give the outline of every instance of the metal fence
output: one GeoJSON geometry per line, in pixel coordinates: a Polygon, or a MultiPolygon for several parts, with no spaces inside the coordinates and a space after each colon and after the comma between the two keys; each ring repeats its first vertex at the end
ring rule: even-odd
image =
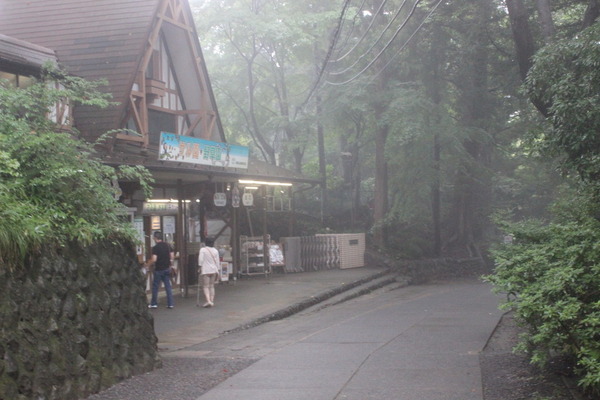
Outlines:
{"type": "Polygon", "coordinates": [[[365,236],[363,232],[359,234],[328,234],[312,236],[294,237],[285,237],[281,239],[285,261],[284,272],[303,272],[343,268],[350,268],[364,266],[364,256],[365,248],[364,244],[365,236]]]}

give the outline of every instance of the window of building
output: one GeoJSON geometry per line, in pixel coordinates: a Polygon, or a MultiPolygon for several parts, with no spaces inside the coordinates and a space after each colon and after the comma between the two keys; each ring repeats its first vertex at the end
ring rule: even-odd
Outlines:
{"type": "Polygon", "coordinates": [[[21,88],[26,88],[30,86],[34,83],[35,79],[33,77],[19,74],[12,73],[8,72],[0,71],[0,80],[7,81],[9,86],[21,88]]]}
{"type": "Polygon", "coordinates": [[[177,133],[176,120],[175,115],[164,112],[153,110],[148,110],[148,119],[150,130],[150,136],[149,141],[150,145],[154,145],[158,146],[160,141],[160,133],[162,132],[177,133]]]}

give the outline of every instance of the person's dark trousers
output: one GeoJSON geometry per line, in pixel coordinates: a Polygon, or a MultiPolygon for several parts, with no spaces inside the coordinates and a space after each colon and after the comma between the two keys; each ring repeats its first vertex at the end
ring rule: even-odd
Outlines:
{"type": "Polygon", "coordinates": [[[173,307],[173,300],[171,283],[170,278],[170,273],[169,268],[165,270],[154,271],[153,280],[152,291],[151,306],[157,306],[157,302],[158,292],[160,285],[161,281],[163,282],[167,296],[167,305],[169,308],[173,307]]]}

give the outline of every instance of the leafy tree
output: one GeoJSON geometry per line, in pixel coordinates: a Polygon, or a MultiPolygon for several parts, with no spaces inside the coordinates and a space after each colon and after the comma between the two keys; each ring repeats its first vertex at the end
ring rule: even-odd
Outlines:
{"type": "Polygon", "coordinates": [[[349,214],[351,227],[364,227],[368,220],[365,203],[372,198],[373,188],[371,176],[374,166],[370,161],[373,155],[372,134],[370,127],[374,122],[366,101],[359,101],[366,96],[365,90],[358,87],[337,87],[325,92],[323,100],[322,120],[327,134],[325,140],[326,158],[332,167],[328,169],[336,175],[327,177],[328,198],[330,202],[328,210],[338,221],[348,222],[347,211],[349,214]],[[345,215],[345,218],[336,218],[345,215]]]}
{"type": "MultiPolygon", "coordinates": [[[[517,316],[528,328],[528,334],[523,337],[520,348],[529,351],[534,362],[543,364],[551,351],[573,358],[582,385],[597,395],[600,391],[600,355],[598,331],[599,311],[598,281],[600,256],[597,245],[600,232],[598,206],[600,175],[598,160],[598,134],[600,130],[600,105],[597,98],[600,86],[598,42],[600,38],[600,25],[596,21],[600,12],[599,1],[564,1],[550,7],[549,1],[535,1],[540,30],[531,29],[536,13],[520,0],[506,0],[521,74],[525,82],[525,90],[531,102],[545,119],[521,144],[539,159],[555,162],[564,179],[556,186],[562,190],[570,184],[577,188],[576,196],[569,190],[564,191],[561,205],[547,221],[525,220],[515,224],[499,223],[516,238],[514,243],[501,247],[494,252],[496,267],[493,275],[488,278],[498,290],[511,295],[505,307],[514,309],[517,316]]],[[[520,181],[525,182],[521,173],[520,181]]]]}
{"type": "Polygon", "coordinates": [[[55,123],[50,120],[48,111],[59,102],[69,101],[71,105],[82,104],[102,107],[108,105],[108,98],[97,90],[99,83],[87,82],[79,78],[67,76],[48,66],[36,84],[24,89],[10,87],[7,82],[0,82],[0,178],[0,264],[9,268],[21,266],[26,256],[42,251],[54,251],[72,241],[85,245],[101,239],[133,240],[135,236],[121,217],[124,213],[124,206],[116,201],[112,184],[119,176],[130,179],[139,179],[146,188],[151,179],[146,169],[126,167],[117,171],[101,163],[94,155],[93,145],[77,138],[74,132],[60,131],[55,123]],[[60,83],[62,89],[56,89],[56,83],[60,83]]]}
{"type": "MultiPolygon", "coordinates": [[[[499,192],[504,202],[538,194],[515,181],[515,171],[532,171],[530,180],[540,164],[522,157],[526,150],[517,145],[527,129],[529,111],[516,93],[520,81],[511,52],[508,14],[497,0],[444,2],[411,2],[395,1],[314,3],[310,2],[264,2],[197,0],[198,26],[228,139],[252,145],[254,153],[270,161],[327,180],[327,192],[302,192],[307,201],[329,199],[325,209],[333,221],[358,222],[363,210],[368,210],[367,226],[380,246],[411,247],[410,256],[429,256],[443,253],[478,255],[480,243],[490,231],[489,215],[499,192]],[[327,61],[318,87],[312,87],[323,60],[327,61]],[[324,133],[322,149],[317,148],[320,127],[324,133]],[[347,211],[352,218],[336,218],[347,211]]],[[[539,190],[548,192],[546,185],[539,184],[539,190]]],[[[314,215],[320,212],[311,206],[314,215]]]]}
{"type": "Polygon", "coordinates": [[[305,148],[316,128],[314,111],[304,112],[305,102],[315,77],[317,55],[327,43],[322,41],[325,32],[332,27],[333,16],[325,3],[317,5],[300,2],[268,1],[243,1],[217,2],[209,0],[196,0],[191,3],[198,16],[197,24],[201,32],[204,51],[229,140],[249,144],[256,155],[272,164],[285,166],[301,172],[305,148]]]}
{"type": "Polygon", "coordinates": [[[596,23],[573,38],[560,40],[545,47],[535,54],[533,65],[528,74],[526,81],[526,88],[529,95],[548,105],[549,127],[537,137],[542,142],[541,149],[547,157],[560,158],[566,171],[571,170],[576,171],[582,179],[589,183],[600,184],[600,95],[600,45],[600,24],[596,23]]]}

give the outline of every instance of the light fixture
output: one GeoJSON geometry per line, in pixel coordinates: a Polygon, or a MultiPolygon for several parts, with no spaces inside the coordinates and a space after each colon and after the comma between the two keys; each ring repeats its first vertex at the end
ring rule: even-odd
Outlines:
{"type": "Polygon", "coordinates": [[[256,190],[259,188],[256,186],[245,186],[244,189],[247,190],[256,190]]]}
{"type": "Polygon", "coordinates": [[[292,183],[284,182],[274,182],[264,181],[248,180],[244,180],[240,179],[238,183],[247,184],[261,185],[278,186],[292,186],[292,183]]]}
{"type": "MultiPolygon", "coordinates": [[[[149,203],[178,203],[178,200],[176,199],[150,199],[146,201],[149,203]]],[[[182,202],[189,203],[192,201],[190,200],[182,200],[182,202]]]]}

